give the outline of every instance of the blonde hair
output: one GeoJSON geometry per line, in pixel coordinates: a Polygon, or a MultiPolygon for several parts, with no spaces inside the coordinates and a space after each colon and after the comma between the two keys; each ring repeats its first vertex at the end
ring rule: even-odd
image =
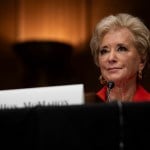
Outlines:
{"type": "Polygon", "coordinates": [[[105,34],[111,30],[113,28],[127,28],[133,35],[136,48],[141,56],[143,61],[146,64],[148,62],[150,53],[150,34],[149,30],[141,20],[137,17],[135,17],[129,14],[120,13],[120,14],[115,15],[111,15],[102,19],[96,26],[94,31],[90,42],[90,46],[96,65],[99,66],[98,61],[99,51],[99,47],[102,40],[105,34]]]}

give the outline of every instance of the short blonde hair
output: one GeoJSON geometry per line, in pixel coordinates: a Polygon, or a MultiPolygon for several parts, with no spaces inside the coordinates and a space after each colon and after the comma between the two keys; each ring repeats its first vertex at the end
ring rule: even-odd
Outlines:
{"type": "Polygon", "coordinates": [[[99,51],[99,47],[102,40],[105,34],[111,30],[113,28],[126,28],[133,34],[135,46],[142,58],[144,63],[147,64],[148,61],[150,56],[150,32],[149,30],[141,20],[137,17],[135,17],[129,14],[121,13],[116,15],[111,15],[102,19],[96,26],[94,31],[90,42],[90,46],[95,62],[98,67],[99,65],[98,61],[99,51]]]}

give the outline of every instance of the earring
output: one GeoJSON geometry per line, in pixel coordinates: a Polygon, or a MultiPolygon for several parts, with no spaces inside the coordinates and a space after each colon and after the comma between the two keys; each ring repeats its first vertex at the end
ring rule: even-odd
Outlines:
{"type": "Polygon", "coordinates": [[[142,70],[139,70],[138,75],[138,77],[141,81],[142,79],[142,70]]]}
{"type": "Polygon", "coordinates": [[[105,79],[104,79],[102,75],[100,75],[99,79],[101,84],[103,85],[107,83],[105,79]]]}

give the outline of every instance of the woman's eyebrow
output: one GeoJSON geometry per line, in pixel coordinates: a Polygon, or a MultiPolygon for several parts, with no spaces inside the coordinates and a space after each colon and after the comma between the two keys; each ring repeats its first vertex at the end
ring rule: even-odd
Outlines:
{"type": "Polygon", "coordinates": [[[107,48],[109,47],[106,45],[102,45],[104,46],[100,46],[100,49],[107,48]]]}

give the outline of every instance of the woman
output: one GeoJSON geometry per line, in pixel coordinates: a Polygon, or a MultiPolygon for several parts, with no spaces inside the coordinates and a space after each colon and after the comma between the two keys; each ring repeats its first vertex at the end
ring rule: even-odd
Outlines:
{"type": "Polygon", "coordinates": [[[105,85],[100,91],[97,92],[97,96],[103,101],[111,101],[118,100],[124,102],[139,102],[150,101],[150,93],[144,89],[140,83],[142,76],[143,71],[147,68],[150,52],[150,33],[148,29],[140,19],[131,15],[127,14],[118,14],[115,16],[111,15],[103,19],[97,25],[94,32],[91,40],[90,45],[95,61],[95,63],[99,66],[101,74],[100,77],[100,82],[105,85]],[[114,87],[110,87],[106,86],[110,81],[114,84],[114,87]]]}

